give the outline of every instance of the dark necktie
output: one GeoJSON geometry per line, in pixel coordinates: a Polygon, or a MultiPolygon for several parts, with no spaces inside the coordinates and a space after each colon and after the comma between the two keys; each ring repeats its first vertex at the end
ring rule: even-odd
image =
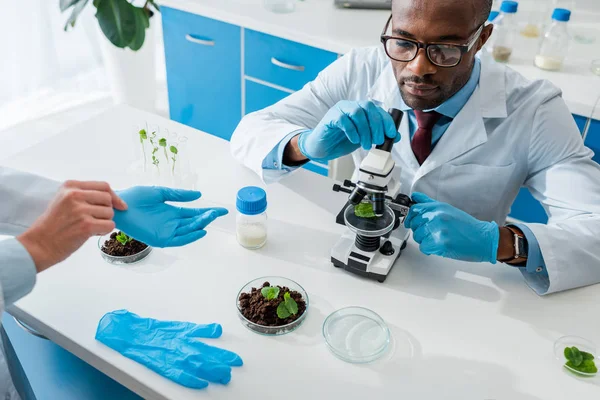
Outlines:
{"type": "Polygon", "coordinates": [[[434,111],[428,112],[414,110],[418,124],[418,128],[412,139],[411,146],[414,154],[421,166],[431,153],[432,143],[432,130],[442,115],[434,111]]]}

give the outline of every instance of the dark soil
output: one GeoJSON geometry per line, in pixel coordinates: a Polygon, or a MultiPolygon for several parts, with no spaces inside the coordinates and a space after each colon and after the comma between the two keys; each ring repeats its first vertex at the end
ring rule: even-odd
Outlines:
{"type": "Polygon", "coordinates": [[[276,327],[289,324],[301,317],[306,310],[306,303],[299,292],[291,290],[287,287],[276,286],[280,289],[277,299],[268,300],[262,295],[261,291],[262,287],[269,287],[271,283],[265,282],[261,288],[252,288],[251,293],[242,293],[239,298],[239,307],[241,312],[245,318],[259,325],[276,327]],[[298,314],[292,315],[285,319],[280,319],[277,314],[277,309],[280,303],[284,301],[284,293],[290,292],[290,297],[294,299],[298,306],[298,314]]]}
{"type": "Polygon", "coordinates": [[[117,257],[130,256],[139,253],[148,247],[147,245],[134,239],[123,246],[116,238],[119,232],[114,232],[110,235],[110,239],[106,241],[103,245],[101,250],[105,253],[109,255],[117,257]]]}

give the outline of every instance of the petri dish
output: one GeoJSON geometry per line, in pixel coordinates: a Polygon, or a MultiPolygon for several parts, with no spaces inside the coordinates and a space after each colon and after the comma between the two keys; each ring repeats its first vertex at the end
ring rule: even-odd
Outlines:
{"type": "Polygon", "coordinates": [[[595,59],[597,60],[593,60],[591,64],[591,71],[596,75],[600,76],[600,59],[595,59]]]}
{"type": "Polygon", "coordinates": [[[146,258],[152,251],[152,247],[148,246],[143,250],[135,254],[127,256],[113,256],[106,253],[102,250],[104,243],[110,239],[111,233],[100,237],[98,241],[98,248],[104,260],[111,264],[134,264],[139,262],[146,258]]]}
{"type": "Polygon", "coordinates": [[[386,205],[384,215],[380,217],[370,218],[365,218],[356,216],[354,211],[356,206],[352,205],[349,205],[344,212],[344,220],[347,227],[353,232],[362,236],[369,237],[377,237],[382,236],[392,231],[395,221],[395,215],[391,208],[386,205]]]}
{"type": "Polygon", "coordinates": [[[390,343],[390,331],[381,317],[373,311],[362,307],[352,306],[335,311],[327,317],[323,325],[323,333],[327,346],[333,354],[344,361],[351,363],[367,363],[375,361],[386,353],[390,343]]]}
{"type": "Polygon", "coordinates": [[[574,376],[585,377],[593,377],[597,375],[597,373],[586,373],[578,371],[566,365],[566,359],[564,353],[564,348],[576,346],[580,351],[584,351],[593,355],[597,367],[600,367],[600,363],[597,356],[597,349],[595,344],[589,340],[578,336],[563,336],[555,341],[554,346],[554,354],[556,359],[561,366],[573,373],[574,376]]]}

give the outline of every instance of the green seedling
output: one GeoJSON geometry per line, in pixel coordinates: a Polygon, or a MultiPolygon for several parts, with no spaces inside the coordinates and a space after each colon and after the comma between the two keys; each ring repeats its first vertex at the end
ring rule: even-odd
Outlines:
{"type": "Polygon", "coordinates": [[[141,129],[138,133],[139,133],[140,141],[142,147],[144,162],[144,166],[146,162],[146,155],[145,151],[144,140],[147,140],[147,133],[145,129],[141,129]]]}
{"type": "Polygon", "coordinates": [[[272,300],[277,298],[279,295],[280,291],[279,287],[263,287],[261,290],[261,294],[268,300],[272,300]]]}
{"type": "Polygon", "coordinates": [[[277,314],[280,319],[285,319],[292,315],[296,315],[298,312],[298,306],[295,300],[291,297],[289,292],[284,293],[284,301],[280,303],[277,309],[277,314]]]}
{"type": "Polygon", "coordinates": [[[152,132],[152,133],[149,139],[151,144],[153,148],[152,151],[152,162],[157,168],[158,169],[159,164],[159,160],[157,156],[156,158],[156,153],[157,153],[159,149],[157,145],[154,140],[156,137],[156,132],[152,132]]]}
{"type": "Polygon", "coordinates": [[[362,218],[372,218],[376,217],[376,216],[373,209],[373,204],[369,202],[362,202],[356,206],[354,211],[356,216],[362,218]]]}
{"type": "Polygon", "coordinates": [[[595,364],[593,355],[584,351],[580,351],[577,347],[573,346],[574,347],[566,347],[564,351],[564,355],[567,360],[565,366],[575,371],[583,373],[591,374],[595,374],[598,370],[595,364]]]}
{"type": "Polygon", "coordinates": [[[158,143],[159,145],[159,146],[163,147],[164,155],[168,165],[169,163],[169,158],[167,152],[167,142],[166,138],[161,138],[158,143]]]}
{"type": "Polygon", "coordinates": [[[177,158],[178,150],[175,146],[171,145],[169,148],[169,149],[172,154],[172,159],[173,163],[172,168],[172,172],[174,175],[175,163],[177,158]]]}
{"type": "Polygon", "coordinates": [[[120,231],[116,237],[116,240],[124,246],[126,245],[134,239],[128,236],[125,233],[121,232],[120,231]]]}

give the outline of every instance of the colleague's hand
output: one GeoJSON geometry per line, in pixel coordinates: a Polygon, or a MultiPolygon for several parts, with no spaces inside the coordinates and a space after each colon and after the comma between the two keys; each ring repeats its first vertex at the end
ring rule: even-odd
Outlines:
{"type": "Polygon", "coordinates": [[[197,191],[172,189],[164,187],[137,186],[117,192],[120,197],[127,202],[129,208],[125,211],[115,211],[114,219],[117,228],[132,237],[153,247],[168,247],[183,246],[199,239],[206,235],[205,227],[217,218],[229,212],[223,208],[188,208],[169,205],[164,202],[188,202],[196,200],[202,195],[197,191]]]}
{"type": "Polygon", "coordinates": [[[90,236],[106,234],[116,228],[113,221],[114,209],[127,210],[127,205],[113,192],[108,184],[103,182],[90,182],[68,181],[62,185],[57,194],[45,212],[34,223],[29,229],[17,238],[29,252],[39,272],[65,259],[80,247],[90,236]]]}
{"type": "Polygon", "coordinates": [[[419,243],[421,252],[428,255],[435,255],[464,261],[496,263],[499,240],[499,226],[494,222],[488,222],[480,221],[466,213],[446,203],[438,202],[421,193],[415,193],[411,196],[417,204],[412,206],[405,221],[405,227],[412,229],[414,240],[419,243]]]}
{"type": "Polygon", "coordinates": [[[351,153],[361,147],[366,150],[371,149],[373,145],[382,145],[386,137],[393,138],[398,141],[400,137],[392,118],[386,111],[369,101],[341,101],[329,110],[314,130],[305,132],[299,136],[298,143],[300,152],[309,159],[323,162],[335,159],[351,153]]]}

